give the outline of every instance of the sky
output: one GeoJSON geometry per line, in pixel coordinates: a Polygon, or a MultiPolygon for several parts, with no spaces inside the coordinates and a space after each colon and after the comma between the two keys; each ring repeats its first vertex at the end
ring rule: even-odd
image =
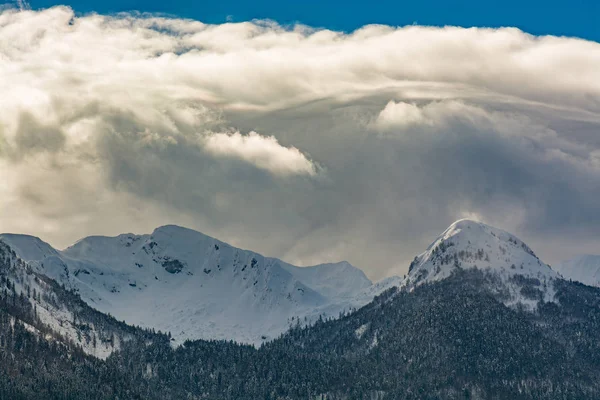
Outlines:
{"type": "Polygon", "coordinates": [[[149,233],[159,225],[181,224],[241,247],[301,265],[346,260],[363,269],[372,280],[406,272],[409,262],[455,219],[473,218],[517,234],[549,264],[582,253],[598,253],[600,228],[600,44],[594,40],[594,24],[585,25],[592,6],[575,2],[562,15],[569,23],[551,22],[560,10],[549,5],[537,17],[491,15],[472,20],[458,12],[444,17],[442,11],[414,12],[416,24],[386,20],[392,15],[379,5],[362,12],[323,10],[314,15],[271,5],[210,10],[203,22],[201,10],[158,9],[148,2],[145,11],[180,13],[186,20],[172,15],[108,14],[110,5],[89,5],[58,6],[46,9],[31,1],[30,7],[4,7],[0,12],[0,190],[0,231],[33,234],[61,249],[89,234],[149,233]],[[466,29],[445,24],[463,24],[481,26],[466,29]],[[388,25],[361,25],[374,21],[388,25]],[[270,20],[244,20],[268,16],[270,20]]]}
{"type": "MultiPolygon", "coordinates": [[[[539,36],[547,34],[573,36],[600,41],[600,3],[593,0],[575,0],[571,1],[555,0],[510,0],[486,2],[471,0],[446,1],[438,0],[414,1],[382,0],[370,2],[351,0],[320,0],[286,1],[267,0],[241,1],[237,0],[205,1],[173,0],[169,1],[145,0],[75,0],[65,3],[81,13],[97,12],[102,13],[113,13],[136,10],[144,12],[165,13],[185,18],[200,20],[207,23],[239,22],[255,19],[270,19],[283,24],[303,23],[310,26],[350,32],[367,24],[384,24],[394,26],[401,26],[414,24],[442,26],[449,25],[468,27],[499,27],[512,26],[539,36]]],[[[51,0],[30,0],[29,4],[34,8],[46,8],[59,4],[51,0]]]]}

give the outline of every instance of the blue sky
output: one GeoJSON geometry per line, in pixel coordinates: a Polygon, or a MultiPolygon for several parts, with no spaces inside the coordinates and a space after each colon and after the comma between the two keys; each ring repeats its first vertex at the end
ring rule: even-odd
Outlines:
{"type": "Polygon", "coordinates": [[[408,2],[404,1],[379,0],[370,2],[341,0],[306,0],[299,2],[265,0],[247,1],[200,1],[178,0],[163,1],[117,0],[71,0],[59,3],[53,0],[30,0],[32,8],[43,8],[58,4],[68,4],[78,12],[85,13],[92,11],[107,13],[133,10],[166,13],[213,23],[225,21],[228,17],[235,22],[259,18],[269,18],[284,24],[299,22],[309,25],[339,30],[350,31],[365,24],[376,23],[395,25],[419,24],[428,25],[484,26],[489,27],[514,26],[533,34],[548,34],[573,36],[600,41],[600,2],[593,0],[573,0],[569,1],[547,0],[511,0],[487,2],[471,0],[450,1],[434,0],[408,2]]]}

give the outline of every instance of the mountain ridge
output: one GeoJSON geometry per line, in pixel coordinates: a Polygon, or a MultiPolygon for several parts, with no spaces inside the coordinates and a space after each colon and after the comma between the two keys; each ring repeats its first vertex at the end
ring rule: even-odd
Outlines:
{"type": "Polygon", "coordinates": [[[275,338],[299,322],[310,323],[320,318],[330,318],[367,304],[377,295],[394,286],[410,291],[420,285],[447,279],[457,271],[473,269],[483,271],[492,278],[485,281],[506,305],[535,310],[542,302],[554,302],[553,282],[561,276],[543,263],[525,243],[510,233],[473,220],[463,219],[453,223],[413,260],[405,277],[392,276],[375,283],[371,282],[361,270],[344,261],[307,267],[298,267],[281,260],[238,248],[194,230],[174,225],[165,225],[157,228],[150,234],[122,234],[115,236],[89,236],[62,250],[57,250],[40,239],[27,235],[0,234],[0,239],[12,245],[33,268],[79,294],[86,303],[99,311],[113,315],[127,323],[172,333],[176,343],[197,339],[223,339],[258,345],[275,338]]]}
{"type": "Polygon", "coordinates": [[[102,312],[109,313],[129,323],[171,332],[178,343],[191,339],[233,339],[241,342],[257,344],[272,339],[288,329],[293,320],[299,319],[308,322],[323,316],[332,316],[367,303],[373,297],[365,291],[373,284],[362,271],[347,262],[329,263],[308,267],[297,267],[275,258],[265,257],[252,251],[239,249],[224,242],[190,229],[173,225],[157,227],[150,235],[121,234],[116,236],[89,236],[62,250],[53,249],[50,245],[33,236],[2,234],[0,239],[12,244],[19,254],[40,272],[48,275],[70,289],[77,291],[88,304],[102,312]]]}

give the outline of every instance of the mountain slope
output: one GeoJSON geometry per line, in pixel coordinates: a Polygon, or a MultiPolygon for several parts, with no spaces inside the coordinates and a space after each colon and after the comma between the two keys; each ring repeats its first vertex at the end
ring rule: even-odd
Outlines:
{"type": "Polygon", "coordinates": [[[543,303],[533,312],[506,306],[488,286],[495,281],[489,272],[472,269],[457,269],[448,278],[416,286],[410,290],[390,290],[362,309],[341,319],[320,323],[309,329],[293,330],[281,340],[265,345],[269,350],[282,349],[291,354],[299,353],[316,364],[325,365],[322,379],[314,382],[314,393],[327,393],[343,397],[342,393],[357,398],[414,399],[433,398],[528,399],[594,399],[600,394],[600,347],[597,340],[600,327],[600,292],[558,279],[552,282],[557,302],[543,303]]]}
{"type": "Polygon", "coordinates": [[[570,279],[591,286],[600,287],[600,256],[596,255],[584,255],[562,262],[555,266],[558,272],[566,279],[570,279]]]}
{"type": "Polygon", "coordinates": [[[134,329],[89,307],[76,295],[57,284],[57,282],[38,272],[20,258],[12,248],[0,239],[0,303],[4,311],[9,313],[12,326],[18,319],[25,329],[51,342],[77,349],[101,359],[108,357],[114,351],[120,349],[124,342],[133,340],[134,329]]]}
{"type": "Polygon", "coordinates": [[[336,316],[341,311],[366,304],[374,295],[363,294],[372,285],[363,272],[345,262],[300,268],[253,252],[239,249],[195,231],[175,226],[165,226],[157,229],[150,235],[125,234],[114,237],[92,237],[84,238],[65,250],[58,251],[36,238],[17,235],[0,235],[0,239],[8,243],[40,273],[45,274],[78,293],[86,303],[102,312],[111,314],[127,323],[170,332],[179,344],[188,339],[232,339],[240,342],[257,344],[277,336],[289,328],[296,318],[308,322],[322,316],[336,316]]]}

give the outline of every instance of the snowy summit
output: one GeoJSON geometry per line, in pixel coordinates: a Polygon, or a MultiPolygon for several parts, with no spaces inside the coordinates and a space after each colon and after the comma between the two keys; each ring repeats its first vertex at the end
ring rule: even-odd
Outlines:
{"type": "Polygon", "coordinates": [[[423,252],[414,259],[409,268],[409,274],[402,284],[403,287],[412,288],[427,282],[434,282],[449,277],[454,271],[462,269],[478,269],[497,279],[498,285],[495,290],[507,290],[506,304],[520,303],[534,307],[539,300],[553,301],[552,281],[561,276],[539,259],[525,243],[512,234],[477,221],[462,219],[452,224],[423,252]],[[523,284],[530,284],[539,290],[539,296],[531,296],[522,293],[523,284]]]}

